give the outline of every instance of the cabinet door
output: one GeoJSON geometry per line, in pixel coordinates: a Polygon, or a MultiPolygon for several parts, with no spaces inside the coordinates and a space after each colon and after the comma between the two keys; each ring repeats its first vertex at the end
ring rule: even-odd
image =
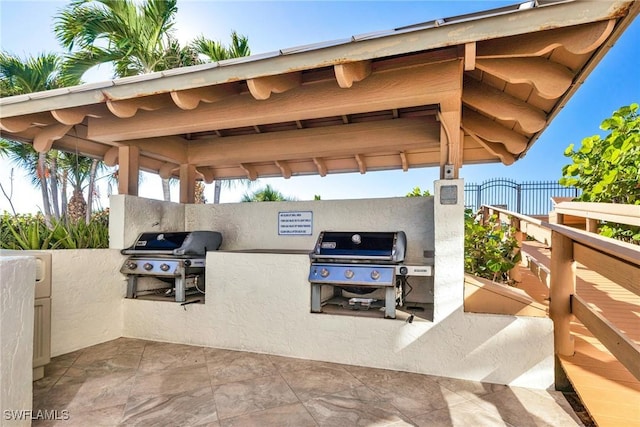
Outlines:
{"type": "Polygon", "coordinates": [[[50,362],[51,344],[51,298],[35,298],[34,323],[33,361],[33,368],[43,366],[50,362]]]}

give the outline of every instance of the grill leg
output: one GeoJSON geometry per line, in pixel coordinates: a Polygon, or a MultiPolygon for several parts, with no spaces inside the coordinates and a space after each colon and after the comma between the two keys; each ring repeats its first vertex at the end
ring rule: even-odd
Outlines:
{"type": "Polygon", "coordinates": [[[184,273],[180,276],[175,278],[175,301],[178,302],[185,302],[186,300],[186,282],[184,273]]]}
{"type": "Polygon", "coordinates": [[[137,276],[133,275],[129,275],[127,279],[127,285],[126,298],[136,298],[137,294],[137,276]]]}
{"type": "Polygon", "coordinates": [[[395,319],[396,317],[395,309],[396,305],[396,290],[394,286],[387,286],[385,289],[385,318],[390,318],[395,319]]]}
{"type": "Polygon", "coordinates": [[[311,313],[322,313],[321,302],[321,284],[311,283],[311,313]]]}

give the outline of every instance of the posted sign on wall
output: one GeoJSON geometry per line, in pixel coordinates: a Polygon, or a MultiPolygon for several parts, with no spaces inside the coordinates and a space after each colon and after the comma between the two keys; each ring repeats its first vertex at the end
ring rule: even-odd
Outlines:
{"type": "Polygon", "coordinates": [[[278,219],[278,235],[312,235],[313,215],[312,211],[291,211],[287,212],[279,212],[278,219]]]}

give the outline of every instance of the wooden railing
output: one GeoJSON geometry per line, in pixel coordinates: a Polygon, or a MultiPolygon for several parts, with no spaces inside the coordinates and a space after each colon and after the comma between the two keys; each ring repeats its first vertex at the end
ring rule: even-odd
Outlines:
{"type": "Polygon", "coordinates": [[[570,324],[574,316],[640,381],[640,346],[630,339],[600,313],[589,306],[588,302],[576,293],[576,262],[606,278],[636,295],[640,295],[640,246],[600,236],[591,232],[596,230],[599,221],[607,221],[632,225],[640,225],[640,206],[587,203],[563,202],[558,204],[551,218],[557,218],[558,224],[549,223],[491,206],[482,206],[482,213],[485,220],[490,215],[496,214],[504,222],[512,225],[518,231],[516,237],[520,239],[527,235],[544,244],[551,247],[550,316],[554,323],[554,340],[556,353],[569,356],[575,352],[570,329],[570,324]],[[586,231],[561,224],[567,216],[584,218],[586,231]]]}

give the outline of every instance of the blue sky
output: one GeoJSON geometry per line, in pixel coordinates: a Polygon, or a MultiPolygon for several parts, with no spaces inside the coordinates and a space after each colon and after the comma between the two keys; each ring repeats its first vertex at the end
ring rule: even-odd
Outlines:
{"type": "MultiPolygon", "coordinates": [[[[431,20],[513,4],[518,1],[396,1],[314,2],[310,1],[262,2],[236,1],[232,2],[179,0],[176,31],[180,41],[186,42],[200,35],[226,43],[232,30],[247,36],[253,54],[319,42],[347,38],[354,35],[389,29],[431,20]]],[[[601,121],[621,106],[640,101],[640,82],[637,76],[640,68],[640,23],[637,19],[621,37],[523,159],[508,167],[501,164],[463,166],[460,173],[466,182],[480,182],[495,177],[507,177],[518,181],[557,180],[567,160],[562,153],[570,143],[579,143],[583,138],[600,132],[598,127],[601,121]]],[[[324,177],[294,177],[290,179],[260,179],[256,187],[269,183],[286,195],[301,200],[310,200],[316,193],[327,199],[402,196],[416,186],[431,190],[433,181],[438,178],[438,168],[422,168],[406,172],[398,171],[331,175],[324,177]]],[[[0,0],[0,49],[23,57],[41,52],[61,52],[52,31],[53,17],[66,3],[59,1],[16,1],[0,0]]],[[[15,170],[13,203],[19,211],[36,211],[41,202],[39,192],[33,190],[21,170],[15,170]]],[[[148,176],[141,185],[140,196],[160,199],[160,183],[156,177],[148,176]]],[[[88,82],[111,78],[109,68],[104,67],[89,73],[84,79],[88,82]]],[[[10,164],[0,159],[0,183],[8,188],[10,164]]],[[[245,189],[223,191],[222,202],[238,201],[245,189]]],[[[6,199],[0,194],[0,211],[10,208],[6,199]]],[[[213,186],[207,186],[206,198],[213,199],[213,186]]],[[[177,187],[172,198],[177,200],[177,187]]]]}

